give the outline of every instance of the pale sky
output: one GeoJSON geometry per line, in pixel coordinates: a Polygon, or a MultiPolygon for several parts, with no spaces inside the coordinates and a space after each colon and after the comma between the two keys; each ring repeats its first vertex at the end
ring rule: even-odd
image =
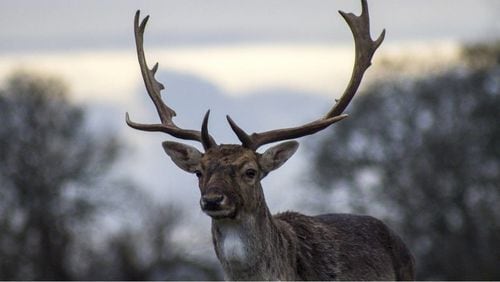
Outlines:
{"type": "MultiPolygon", "coordinates": [[[[341,90],[349,76],[353,55],[352,40],[349,30],[336,10],[359,12],[359,1],[308,1],[288,0],[266,1],[194,0],[172,1],[71,1],[67,0],[39,1],[0,1],[0,81],[15,68],[31,68],[61,76],[72,86],[73,95],[79,102],[89,99],[126,101],[131,99],[125,94],[141,82],[135,56],[132,29],[133,16],[136,8],[151,16],[145,36],[145,48],[151,65],[158,60],[160,68],[193,74],[214,82],[232,96],[246,95],[265,88],[291,88],[329,97],[341,90]]],[[[379,0],[369,2],[373,37],[384,28],[388,31],[385,42],[376,58],[394,55],[395,51],[420,56],[427,60],[433,57],[448,60],[456,55],[457,43],[496,38],[500,37],[500,2],[494,0],[428,1],[379,0]]],[[[377,72],[375,63],[372,71],[377,72]]]]}
{"type": "MultiPolygon", "coordinates": [[[[278,42],[293,43],[333,43],[350,41],[350,35],[337,11],[359,11],[359,2],[350,0],[329,1],[325,0],[276,0],[272,1],[262,0],[243,1],[217,0],[148,1],[118,0],[103,1],[97,0],[54,0],[48,1],[26,0],[1,0],[0,5],[0,51],[91,49],[131,48],[132,19],[136,10],[141,9],[144,15],[150,14],[152,18],[148,33],[149,43],[163,47],[214,44],[278,42]]],[[[410,0],[378,0],[369,2],[372,30],[388,29],[387,41],[424,40],[472,40],[489,39],[500,32],[500,3],[495,0],[440,0],[432,1],[410,0]]]]}

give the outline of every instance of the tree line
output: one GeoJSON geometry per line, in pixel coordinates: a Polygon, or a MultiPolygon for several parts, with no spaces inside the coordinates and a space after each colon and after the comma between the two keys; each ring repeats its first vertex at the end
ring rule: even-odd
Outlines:
{"type": "Polygon", "coordinates": [[[217,268],[194,260],[183,259],[177,252],[174,243],[170,241],[170,233],[176,223],[175,217],[180,212],[171,207],[155,204],[134,185],[130,179],[117,179],[110,173],[120,155],[122,146],[116,135],[93,132],[86,124],[86,110],[68,100],[68,88],[60,79],[18,70],[13,74],[0,89],[0,280],[206,280],[221,278],[217,268]],[[101,221],[102,217],[135,218],[135,224],[125,224],[117,231],[104,235],[106,228],[101,221]]]}
{"type": "Polygon", "coordinates": [[[463,47],[460,63],[442,72],[417,78],[398,76],[379,80],[358,96],[348,111],[351,117],[338,124],[323,139],[316,141],[319,149],[313,153],[314,166],[311,172],[320,190],[346,195],[349,208],[355,212],[372,214],[383,218],[402,234],[417,259],[417,279],[422,280],[500,280],[500,204],[500,62],[500,42],[485,44],[471,45],[463,47]]]}

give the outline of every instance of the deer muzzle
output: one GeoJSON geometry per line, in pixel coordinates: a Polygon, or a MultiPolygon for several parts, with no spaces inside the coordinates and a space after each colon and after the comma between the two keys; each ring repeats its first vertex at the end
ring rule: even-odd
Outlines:
{"type": "Polygon", "coordinates": [[[209,192],[202,195],[200,201],[200,206],[203,212],[215,219],[221,218],[234,217],[235,213],[235,206],[231,202],[227,196],[220,192],[209,192]]]}

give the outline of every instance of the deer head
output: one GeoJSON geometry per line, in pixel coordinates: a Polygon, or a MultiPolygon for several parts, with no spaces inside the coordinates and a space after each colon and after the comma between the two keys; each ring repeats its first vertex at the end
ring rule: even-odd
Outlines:
{"type": "Polygon", "coordinates": [[[134,23],[134,31],[139,64],[147,92],[154,104],[161,120],[161,124],[140,124],[131,121],[127,112],[126,121],[129,126],[136,129],[146,131],[160,131],[180,139],[191,140],[200,142],[204,149],[203,153],[194,147],[176,142],[167,141],[163,143],[163,148],[177,166],[186,171],[194,174],[198,177],[201,194],[200,204],[203,211],[213,218],[233,218],[241,214],[252,213],[266,207],[260,181],[270,172],[280,167],[294,154],[298,147],[298,141],[288,141],[274,146],[261,153],[256,152],[263,145],[285,140],[295,139],[321,131],[334,123],[348,117],[343,112],[357,91],[366,70],[371,64],[372,56],[384,39],[385,29],[375,42],[371,39],[369,27],[369,19],[367,3],[362,0],[362,12],[359,17],[349,13],[340,12],[352,31],[355,43],[355,62],[351,78],[342,96],[325,115],[314,121],[296,127],[272,130],[258,133],[248,134],[242,129],[228,116],[227,117],[230,126],[241,142],[241,145],[218,145],[213,137],[208,132],[209,111],[205,114],[200,131],[180,128],[173,123],[173,118],[176,114],[174,110],[169,107],[163,102],[160,92],[165,87],[153,77],[158,69],[158,63],[151,69],[147,66],[143,46],[143,35],[149,15],[139,23],[140,11],[136,12],[134,23]]]}
{"type": "Polygon", "coordinates": [[[203,211],[213,218],[233,218],[240,214],[252,214],[265,204],[262,189],[260,185],[260,180],[273,170],[281,166],[296,150],[299,144],[295,141],[285,142],[270,148],[261,154],[240,145],[221,145],[209,149],[203,154],[194,147],[180,143],[167,141],[163,143],[164,150],[180,168],[188,172],[193,173],[198,177],[201,196],[200,205],[203,211]]]}

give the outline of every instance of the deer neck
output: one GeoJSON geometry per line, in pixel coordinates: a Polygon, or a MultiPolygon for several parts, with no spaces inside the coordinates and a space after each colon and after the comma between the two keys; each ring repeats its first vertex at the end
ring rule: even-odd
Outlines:
{"type": "Polygon", "coordinates": [[[213,241],[216,253],[223,268],[227,279],[232,280],[293,280],[295,271],[293,266],[295,261],[294,254],[290,254],[294,248],[291,238],[289,233],[276,223],[264,202],[264,205],[256,211],[250,214],[239,214],[238,218],[232,219],[212,220],[212,229],[213,241]]]}

